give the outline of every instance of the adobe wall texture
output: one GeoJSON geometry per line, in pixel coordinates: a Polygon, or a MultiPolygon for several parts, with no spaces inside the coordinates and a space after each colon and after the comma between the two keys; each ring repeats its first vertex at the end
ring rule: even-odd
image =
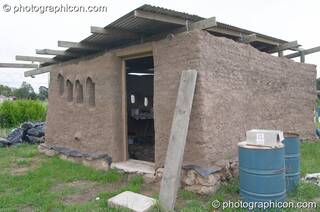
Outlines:
{"type": "MultiPolygon", "coordinates": [[[[275,57],[258,51],[248,45],[240,44],[228,39],[215,37],[203,31],[192,31],[177,35],[171,39],[166,39],[153,43],[153,51],[155,71],[154,82],[155,153],[156,166],[160,168],[164,164],[181,72],[188,69],[197,69],[198,77],[190,122],[184,159],[184,163],[209,167],[237,157],[237,143],[244,140],[246,130],[254,128],[278,129],[286,131],[294,131],[300,133],[304,139],[314,137],[314,129],[313,119],[316,96],[315,84],[316,76],[316,70],[314,65],[301,64],[282,58],[275,57]]],[[[121,59],[110,52],[97,57],[76,62],[69,62],[61,66],[57,66],[50,76],[49,105],[47,120],[46,143],[53,145],[78,149],[84,153],[108,153],[115,162],[123,160],[121,101],[121,59]],[[59,95],[57,77],[60,72],[64,77],[65,81],[69,79],[75,86],[75,80],[80,80],[84,91],[84,104],[66,101],[66,89],[63,96],[59,95]],[[88,107],[85,80],[90,76],[96,85],[96,105],[93,109],[88,107]]]]}
{"type": "Polygon", "coordinates": [[[53,145],[76,149],[84,153],[106,153],[112,157],[113,161],[118,161],[122,159],[123,153],[121,130],[121,59],[115,56],[110,52],[92,59],[88,59],[77,62],[71,62],[61,66],[57,66],[50,76],[49,105],[47,117],[46,143],[53,145]],[[83,87],[84,99],[84,104],[79,104],[72,102],[67,102],[66,95],[66,86],[63,96],[59,96],[59,88],[57,78],[59,73],[63,75],[65,81],[70,80],[74,85],[75,90],[75,80],[80,80],[83,87]],[[86,91],[86,78],[90,76],[95,84],[95,107],[90,108],[88,105],[88,94],[86,91]]]}
{"type": "Polygon", "coordinates": [[[155,111],[156,145],[156,163],[158,167],[163,166],[170,130],[178,87],[179,78],[182,71],[188,69],[198,69],[198,77],[191,117],[184,160],[184,164],[195,164],[207,167],[237,158],[237,143],[245,139],[245,131],[253,128],[278,129],[285,131],[292,131],[300,133],[302,138],[313,138],[315,130],[313,120],[316,97],[315,83],[316,77],[316,69],[314,65],[296,63],[287,59],[275,57],[257,50],[247,45],[224,38],[215,37],[203,31],[195,31],[181,34],[170,40],[165,40],[155,43],[154,48],[155,72],[155,95],[154,99],[155,111]]]}

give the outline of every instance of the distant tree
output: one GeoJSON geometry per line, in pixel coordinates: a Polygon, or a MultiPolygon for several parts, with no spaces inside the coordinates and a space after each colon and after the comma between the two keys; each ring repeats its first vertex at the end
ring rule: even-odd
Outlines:
{"type": "Polygon", "coordinates": [[[41,101],[43,101],[47,99],[48,97],[48,88],[44,86],[40,86],[39,88],[39,92],[38,96],[41,101]]]}
{"type": "Polygon", "coordinates": [[[33,100],[37,98],[37,96],[34,91],[33,87],[28,83],[24,81],[21,86],[21,87],[17,89],[13,92],[15,97],[16,96],[19,99],[31,99],[33,100]]]}
{"type": "Polygon", "coordinates": [[[7,87],[9,86],[1,85],[0,86],[0,95],[6,96],[8,97],[13,95],[13,88],[7,87]]]}

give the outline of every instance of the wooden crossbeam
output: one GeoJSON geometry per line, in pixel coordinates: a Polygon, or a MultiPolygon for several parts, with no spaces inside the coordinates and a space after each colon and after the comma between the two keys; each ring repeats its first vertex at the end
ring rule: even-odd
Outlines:
{"type": "Polygon", "coordinates": [[[320,52],[320,46],[312,48],[309,49],[294,53],[287,55],[285,57],[290,59],[294,58],[299,57],[303,54],[304,56],[307,55],[318,52],[320,52]]]}
{"type": "Polygon", "coordinates": [[[52,70],[52,66],[47,66],[43,67],[40,67],[33,70],[25,71],[24,74],[25,77],[33,77],[35,75],[46,73],[51,71],[52,70]]]}
{"type": "Polygon", "coordinates": [[[61,50],[44,49],[36,49],[36,54],[49,55],[57,55],[62,56],[75,57],[80,56],[69,52],[68,52],[61,50]]]}
{"type": "Polygon", "coordinates": [[[112,28],[105,28],[93,26],[91,26],[91,33],[96,34],[111,35],[115,35],[123,37],[127,37],[138,38],[142,36],[138,33],[133,32],[125,30],[112,28]]]}
{"type": "Polygon", "coordinates": [[[187,25],[187,22],[189,22],[185,19],[175,17],[166,15],[149,12],[144,11],[140,10],[135,10],[134,12],[134,16],[137,18],[141,18],[151,20],[162,22],[164,22],[179,25],[187,25]]]}
{"type": "Polygon", "coordinates": [[[211,17],[211,18],[206,19],[196,22],[192,23],[190,26],[190,30],[201,29],[199,30],[204,30],[209,29],[213,27],[216,27],[217,25],[216,19],[215,17],[211,17]]]}
{"type": "Polygon", "coordinates": [[[103,50],[103,48],[98,46],[90,45],[77,42],[63,41],[58,41],[58,47],[62,47],[73,48],[82,49],[86,50],[99,51],[103,50]]]}
{"type": "Polygon", "coordinates": [[[300,46],[297,41],[291,41],[293,42],[288,42],[280,45],[274,48],[267,52],[270,53],[274,53],[290,49],[299,47],[300,46]]]}
{"type": "Polygon", "coordinates": [[[257,35],[253,33],[254,34],[246,35],[242,35],[239,41],[243,43],[248,44],[257,40],[257,35]]]}
{"type": "Polygon", "coordinates": [[[50,58],[42,57],[30,56],[26,56],[16,55],[16,60],[19,61],[30,61],[34,62],[47,63],[55,63],[56,61],[54,59],[50,58]]]}
{"type": "Polygon", "coordinates": [[[40,67],[36,64],[30,64],[14,63],[0,63],[0,68],[37,68],[40,67]]]}

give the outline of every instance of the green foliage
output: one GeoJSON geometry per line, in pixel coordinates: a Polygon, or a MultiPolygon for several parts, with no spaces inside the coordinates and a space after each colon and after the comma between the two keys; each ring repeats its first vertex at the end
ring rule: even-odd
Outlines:
{"type": "Polygon", "coordinates": [[[0,95],[7,96],[5,97],[13,96],[13,89],[9,87],[4,85],[0,85],[0,95]]]}
{"type": "Polygon", "coordinates": [[[37,96],[34,91],[33,87],[28,83],[27,82],[23,82],[20,88],[14,90],[14,96],[15,96],[19,99],[31,99],[35,100],[37,97],[37,96]]]}
{"type": "Polygon", "coordinates": [[[44,121],[46,117],[46,108],[40,101],[24,100],[19,100],[15,101],[6,101],[0,105],[0,127],[2,128],[6,128],[15,127],[24,122],[29,121],[44,121]]]}

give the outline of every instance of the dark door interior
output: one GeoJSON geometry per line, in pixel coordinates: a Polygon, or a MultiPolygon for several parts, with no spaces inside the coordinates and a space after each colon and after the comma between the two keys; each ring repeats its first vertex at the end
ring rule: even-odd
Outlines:
{"type": "Polygon", "coordinates": [[[153,105],[154,83],[154,71],[153,56],[127,60],[126,61],[126,79],[127,107],[128,147],[129,158],[139,160],[154,162],[154,126],[153,105]]]}

